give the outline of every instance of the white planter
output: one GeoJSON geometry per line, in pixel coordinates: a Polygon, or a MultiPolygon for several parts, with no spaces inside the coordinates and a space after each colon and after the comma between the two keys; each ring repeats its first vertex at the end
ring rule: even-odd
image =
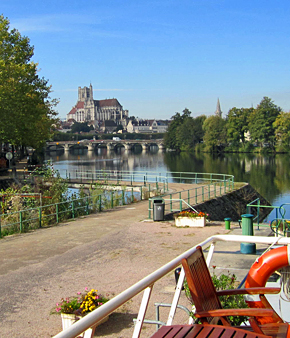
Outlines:
{"type": "Polygon", "coordinates": [[[178,227],[204,227],[206,224],[206,218],[204,217],[176,217],[175,220],[175,225],[178,227]]]}
{"type": "MultiPolygon", "coordinates": [[[[80,319],[80,317],[73,314],[67,314],[61,313],[62,323],[62,329],[64,330],[75,323],[76,321],[80,319]]],[[[84,332],[77,337],[89,338],[91,338],[95,335],[94,334],[96,327],[107,321],[109,318],[109,316],[106,316],[93,327],[92,327],[88,329],[84,332]]]]}
{"type": "Polygon", "coordinates": [[[76,316],[73,314],[69,314],[61,313],[62,325],[62,329],[64,330],[66,329],[75,323],[77,320],[76,316]]]}

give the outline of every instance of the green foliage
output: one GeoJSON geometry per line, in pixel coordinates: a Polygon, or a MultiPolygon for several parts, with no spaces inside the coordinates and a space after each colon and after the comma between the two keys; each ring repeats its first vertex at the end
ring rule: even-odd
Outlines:
{"type": "Polygon", "coordinates": [[[193,150],[196,144],[202,142],[204,133],[202,127],[203,123],[206,118],[204,115],[194,118],[190,117],[191,113],[186,107],[181,115],[177,112],[172,118],[167,131],[164,136],[164,142],[166,147],[170,149],[177,150],[186,151],[193,150]]]}
{"type": "Polygon", "coordinates": [[[229,143],[237,146],[241,143],[244,145],[246,141],[246,132],[247,134],[249,128],[248,125],[248,120],[251,113],[252,113],[254,109],[252,108],[247,109],[247,108],[240,108],[233,107],[229,112],[227,116],[227,139],[229,143]]]}
{"type": "MultiPolygon", "coordinates": [[[[217,276],[214,272],[212,276],[213,283],[217,291],[222,290],[226,290],[237,289],[238,283],[235,275],[228,272],[227,276],[224,274],[217,276]]],[[[232,295],[230,296],[223,296],[219,297],[221,302],[222,308],[226,309],[235,308],[248,308],[247,304],[244,299],[243,295],[232,295]]],[[[232,324],[236,326],[240,325],[248,320],[248,317],[244,316],[230,316],[227,317],[232,324]]],[[[186,281],[184,283],[185,293],[187,297],[190,301],[193,304],[188,285],[186,281]]],[[[194,313],[190,314],[194,317],[194,313]]]]}
{"type": "Polygon", "coordinates": [[[275,139],[275,130],[273,125],[276,119],[281,112],[281,108],[275,105],[271,99],[265,96],[255,110],[250,114],[249,119],[249,129],[252,141],[255,141],[261,147],[265,147],[274,148],[276,140],[275,139]]]}
{"type": "Polygon", "coordinates": [[[84,315],[95,310],[97,308],[109,301],[109,298],[102,295],[98,294],[98,290],[92,289],[89,292],[86,287],[86,291],[84,293],[78,292],[77,296],[62,298],[60,302],[56,304],[56,308],[51,313],[62,313],[69,314],[84,315]]]}
{"type": "Polygon", "coordinates": [[[279,114],[275,121],[274,120],[273,126],[275,129],[275,134],[276,140],[278,144],[277,150],[284,152],[285,151],[289,151],[290,139],[290,113],[281,112],[283,113],[279,114]]]}
{"type": "Polygon", "coordinates": [[[53,129],[57,124],[56,113],[53,108],[57,104],[57,100],[51,100],[50,95],[51,90],[47,80],[38,76],[37,64],[31,61],[34,49],[27,37],[22,37],[16,29],[10,29],[9,24],[9,20],[1,15],[0,18],[0,117],[1,121],[0,130],[0,142],[6,142],[16,146],[30,146],[37,149],[41,148],[44,144],[46,140],[50,138],[53,129]]]}
{"type": "Polygon", "coordinates": [[[94,129],[92,126],[88,126],[87,122],[76,122],[72,125],[71,130],[71,132],[74,133],[87,132],[85,133],[89,132],[94,129]]]}
{"type": "Polygon", "coordinates": [[[220,117],[215,115],[211,116],[204,121],[203,128],[205,133],[204,136],[204,141],[206,145],[206,150],[210,152],[219,152],[223,151],[223,150],[226,145],[226,121],[220,117]]]}

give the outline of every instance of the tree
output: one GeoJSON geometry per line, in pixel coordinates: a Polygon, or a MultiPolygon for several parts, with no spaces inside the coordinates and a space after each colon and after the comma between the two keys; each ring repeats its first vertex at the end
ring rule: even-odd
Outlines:
{"type": "Polygon", "coordinates": [[[51,100],[50,96],[51,88],[48,84],[48,81],[38,76],[37,64],[31,61],[34,51],[34,47],[29,45],[29,38],[21,36],[19,32],[15,29],[10,30],[9,25],[9,20],[1,15],[0,18],[0,117],[1,121],[0,130],[0,142],[7,142],[17,146],[31,146],[35,148],[41,148],[46,140],[49,139],[53,130],[53,126],[57,124],[56,113],[53,108],[57,104],[57,100],[51,100]]]}
{"type": "Polygon", "coordinates": [[[208,117],[204,122],[203,127],[205,133],[204,136],[204,141],[206,145],[206,150],[210,151],[211,152],[221,152],[225,146],[226,144],[226,124],[225,120],[220,117],[216,115],[208,117]]]}
{"type": "Polygon", "coordinates": [[[73,133],[88,132],[91,130],[93,130],[93,127],[92,126],[88,126],[87,123],[88,122],[74,122],[74,123],[71,128],[71,132],[73,133]]]}
{"type": "Polygon", "coordinates": [[[290,141],[290,112],[287,113],[285,112],[280,113],[273,124],[273,126],[275,129],[275,133],[276,141],[278,142],[281,149],[279,150],[285,150],[289,151],[290,141]]]}
{"type": "Polygon", "coordinates": [[[254,109],[252,108],[239,108],[233,107],[229,112],[227,118],[227,138],[228,142],[234,145],[238,146],[241,141],[243,145],[244,145],[246,141],[246,134],[249,130],[248,121],[250,114],[252,113],[254,109]]]}
{"type": "Polygon", "coordinates": [[[259,144],[261,147],[266,146],[274,149],[275,143],[275,130],[273,124],[280,113],[281,113],[282,109],[274,104],[274,103],[269,97],[264,97],[260,103],[254,111],[250,114],[249,119],[249,128],[251,139],[259,144]]]}
{"type": "Polygon", "coordinates": [[[183,120],[182,116],[178,112],[173,116],[171,117],[171,121],[168,127],[167,131],[164,136],[164,142],[166,147],[170,149],[179,150],[180,150],[180,145],[177,139],[176,134],[178,126],[179,126],[182,124],[183,120]]]}

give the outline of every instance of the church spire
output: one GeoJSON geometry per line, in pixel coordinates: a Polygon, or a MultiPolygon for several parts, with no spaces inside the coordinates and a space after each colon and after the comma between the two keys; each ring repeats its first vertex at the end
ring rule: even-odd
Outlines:
{"type": "Polygon", "coordinates": [[[222,117],[222,111],[221,110],[219,98],[218,97],[217,104],[217,105],[215,113],[216,116],[222,117]]]}

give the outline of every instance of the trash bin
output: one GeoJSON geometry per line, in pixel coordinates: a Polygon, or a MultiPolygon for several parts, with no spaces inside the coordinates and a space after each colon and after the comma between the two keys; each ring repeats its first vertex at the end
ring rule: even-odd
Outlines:
{"type": "Polygon", "coordinates": [[[163,221],[164,219],[165,203],[163,199],[154,199],[153,202],[153,221],[163,221]]]}

